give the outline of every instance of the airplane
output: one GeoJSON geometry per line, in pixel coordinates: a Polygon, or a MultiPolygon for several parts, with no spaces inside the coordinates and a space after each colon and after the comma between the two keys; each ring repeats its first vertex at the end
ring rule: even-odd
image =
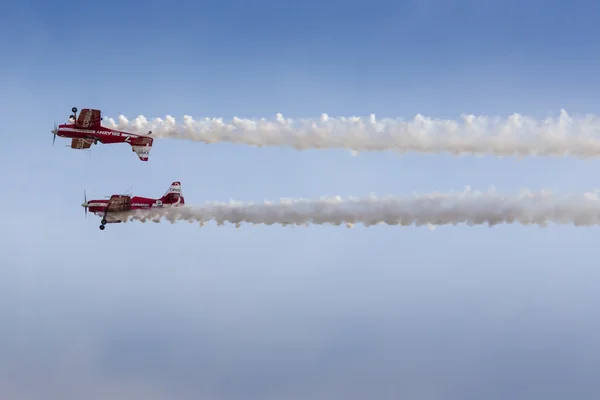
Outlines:
{"type": "Polygon", "coordinates": [[[173,207],[181,206],[185,204],[181,189],[181,182],[175,181],[170,186],[167,192],[161,198],[157,199],[142,197],[117,194],[113,194],[108,200],[92,200],[88,201],[84,190],[84,202],[80,205],[85,208],[86,218],[88,210],[94,214],[102,217],[101,225],[99,226],[100,230],[104,230],[107,223],[121,223],[126,218],[128,214],[132,214],[137,210],[173,207]],[[115,215],[108,214],[113,212],[115,215]]]}
{"type": "Polygon", "coordinates": [[[77,114],[77,108],[73,106],[71,115],[67,123],[56,126],[56,123],[52,132],[54,135],[53,146],[57,136],[72,139],[71,144],[66,146],[78,150],[90,148],[92,144],[96,145],[99,142],[103,144],[124,143],[129,143],[132,147],[132,151],[136,153],[141,161],[148,161],[149,153],[153,143],[153,139],[148,136],[152,134],[152,130],[146,135],[142,135],[111,129],[101,125],[102,116],[100,110],[94,109],[82,109],[78,117],[77,114]]]}

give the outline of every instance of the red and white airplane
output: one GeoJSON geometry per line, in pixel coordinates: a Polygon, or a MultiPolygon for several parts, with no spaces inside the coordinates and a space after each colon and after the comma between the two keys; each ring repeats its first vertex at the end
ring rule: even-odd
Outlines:
{"type": "Polygon", "coordinates": [[[148,198],[135,196],[113,194],[108,200],[93,200],[87,201],[87,197],[84,190],[84,202],[80,205],[85,208],[86,216],[88,210],[94,214],[103,217],[99,229],[104,230],[107,223],[121,223],[128,215],[133,213],[137,210],[183,206],[185,202],[182,194],[180,182],[173,182],[166,193],[159,199],[148,198]]]}
{"type": "Polygon", "coordinates": [[[101,125],[102,116],[100,110],[92,109],[83,109],[77,117],[77,108],[73,106],[72,110],[73,114],[69,118],[69,123],[58,125],[51,132],[54,134],[53,145],[57,136],[68,138],[72,139],[70,147],[78,150],[90,148],[92,144],[96,144],[99,142],[103,144],[128,143],[132,146],[132,151],[135,152],[142,161],[148,161],[149,153],[153,143],[153,138],[148,137],[153,131],[149,131],[147,135],[140,135],[108,128],[101,125]]]}

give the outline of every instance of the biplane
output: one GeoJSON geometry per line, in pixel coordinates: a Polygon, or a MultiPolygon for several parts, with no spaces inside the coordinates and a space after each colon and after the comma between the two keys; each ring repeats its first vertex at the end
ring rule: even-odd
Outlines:
{"type": "Polygon", "coordinates": [[[88,201],[84,190],[84,202],[80,205],[85,208],[86,217],[88,211],[102,217],[100,229],[104,230],[107,223],[121,223],[128,215],[133,213],[137,210],[146,210],[154,208],[173,207],[181,206],[185,204],[184,198],[182,194],[180,182],[172,182],[168,190],[162,197],[158,199],[118,194],[114,194],[107,200],[92,200],[88,201]]]}
{"type": "Polygon", "coordinates": [[[131,145],[132,149],[142,161],[148,161],[149,155],[153,142],[153,138],[149,137],[152,133],[152,130],[145,135],[141,135],[123,131],[110,129],[101,125],[102,118],[100,110],[94,109],[84,109],[77,115],[77,108],[73,106],[71,115],[67,123],[58,125],[51,131],[54,135],[53,142],[53,146],[57,136],[67,138],[71,138],[71,144],[66,146],[76,150],[88,149],[99,142],[103,144],[128,143],[131,145]]]}

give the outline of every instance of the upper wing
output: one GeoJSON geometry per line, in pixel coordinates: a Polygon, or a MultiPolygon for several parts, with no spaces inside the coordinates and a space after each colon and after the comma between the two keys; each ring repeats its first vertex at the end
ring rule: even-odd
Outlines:
{"type": "Polygon", "coordinates": [[[121,212],[130,210],[130,205],[131,197],[126,195],[112,195],[108,203],[108,212],[121,212]]]}
{"type": "Polygon", "coordinates": [[[90,148],[93,142],[93,140],[78,138],[72,138],[71,148],[76,149],[86,149],[90,148]]]}
{"type": "Polygon", "coordinates": [[[93,129],[98,129],[101,125],[101,111],[94,109],[82,109],[77,119],[76,123],[76,127],[78,128],[93,129]]]}

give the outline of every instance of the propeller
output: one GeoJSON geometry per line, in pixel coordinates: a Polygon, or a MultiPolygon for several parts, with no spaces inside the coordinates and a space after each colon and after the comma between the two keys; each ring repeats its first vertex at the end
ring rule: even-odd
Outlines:
{"type": "Polygon", "coordinates": [[[87,219],[88,206],[86,194],[86,192],[84,189],[84,203],[80,204],[85,208],[85,215],[87,219]]]}
{"type": "Polygon", "coordinates": [[[54,134],[53,141],[53,147],[55,142],[55,141],[58,130],[57,124],[55,122],[54,124],[54,128],[51,132],[54,134]]]}

